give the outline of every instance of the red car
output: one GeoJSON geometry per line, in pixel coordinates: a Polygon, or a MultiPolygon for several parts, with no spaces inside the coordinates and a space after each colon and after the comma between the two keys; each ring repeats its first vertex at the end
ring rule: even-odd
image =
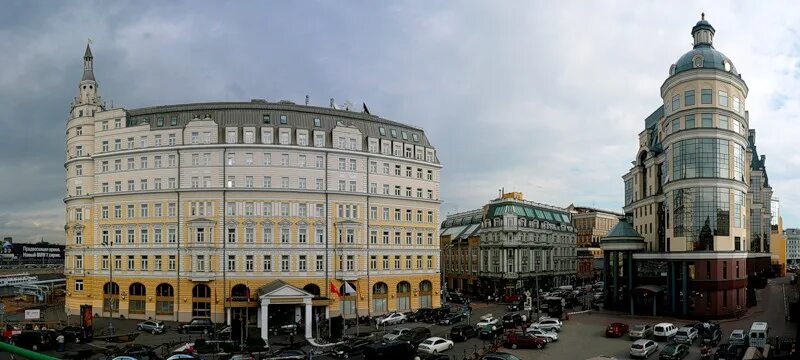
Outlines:
{"type": "Polygon", "coordinates": [[[531,334],[527,334],[523,332],[515,332],[510,332],[506,334],[504,341],[504,347],[515,349],[520,348],[532,348],[541,349],[547,344],[547,340],[543,338],[537,337],[531,334]]]}
{"type": "Polygon", "coordinates": [[[615,338],[621,337],[629,332],[629,328],[627,324],[614,322],[608,325],[605,332],[606,337],[615,338]]]}
{"type": "Polygon", "coordinates": [[[521,295],[517,294],[512,294],[514,295],[503,295],[502,300],[503,303],[518,303],[522,299],[521,295]]]}

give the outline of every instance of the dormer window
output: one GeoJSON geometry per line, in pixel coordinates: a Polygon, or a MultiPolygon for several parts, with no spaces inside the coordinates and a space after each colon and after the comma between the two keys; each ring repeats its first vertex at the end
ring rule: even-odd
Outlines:
{"type": "Polygon", "coordinates": [[[385,128],[381,127],[379,127],[379,134],[382,136],[386,136],[385,128]]]}
{"type": "Polygon", "coordinates": [[[730,72],[731,70],[731,64],[727,60],[723,60],[723,66],[724,70],[730,72]]]}
{"type": "Polygon", "coordinates": [[[703,66],[703,57],[700,55],[695,55],[697,56],[693,57],[693,66],[696,68],[702,68],[703,66]]]}
{"type": "Polygon", "coordinates": [[[284,125],[288,123],[287,115],[280,115],[280,124],[284,124],[284,125]]]}
{"type": "Polygon", "coordinates": [[[392,138],[397,138],[397,133],[395,129],[391,129],[390,132],[392,138]]]}

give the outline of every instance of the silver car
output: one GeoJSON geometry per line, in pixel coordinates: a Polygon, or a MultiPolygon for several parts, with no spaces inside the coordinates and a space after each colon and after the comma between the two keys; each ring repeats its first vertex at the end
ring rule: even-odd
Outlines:
{"type": "Polygon", "coordinates": [[[144,331],[149,332],[153,334],[159,334],[164,333],[166,329],[165,325],[163,321],[159,321],[147,320],[149,321],[144,321],[137,324],[137,331],[144,331]]]}

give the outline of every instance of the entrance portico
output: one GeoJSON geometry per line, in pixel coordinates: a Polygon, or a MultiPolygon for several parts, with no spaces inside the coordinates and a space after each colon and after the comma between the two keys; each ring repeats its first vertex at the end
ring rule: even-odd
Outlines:
{"type": "Polygon", "coordinates": [[[260,304],[258,318],[258,322],[261,329],[261,337],[268,346],[269,328],[269,305],[295,305],[295,315],[293,319],[295,323],[303,319],[305,338],[312,338],[312,300],[314,295],[303,290],[295,287],[280,280],[277,280],[258,289],[260,304]],[[302,309],[304,306],[304,316],[302,309]]]}

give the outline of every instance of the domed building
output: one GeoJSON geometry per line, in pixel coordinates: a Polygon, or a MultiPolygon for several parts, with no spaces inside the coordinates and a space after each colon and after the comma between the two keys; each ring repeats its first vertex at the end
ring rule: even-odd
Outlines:
{"type": "Polygon", "coordinates": [[[639,147],[631,168],[624,176],[626,219],[620,222],[629,230],[625,239],[609,238],[601,241],[606,263],[606,305],[638,313],[665,312],[673,315],[712,318],[731,316],[738,310],[747,308],[748,275],[769,266],[769,254],[763,252],[767,245],[751,246],[750,215],[754,195],[749,194],[754,146],[748,141],[750,122],[745,106],[749,89],[731,59],[713,47],[715,29],[703,16],[692,29],[693,47],[669,67],[669,73],[660,90],[662,105],[646,118],[643,131],[639,133],[639,147]]]}

